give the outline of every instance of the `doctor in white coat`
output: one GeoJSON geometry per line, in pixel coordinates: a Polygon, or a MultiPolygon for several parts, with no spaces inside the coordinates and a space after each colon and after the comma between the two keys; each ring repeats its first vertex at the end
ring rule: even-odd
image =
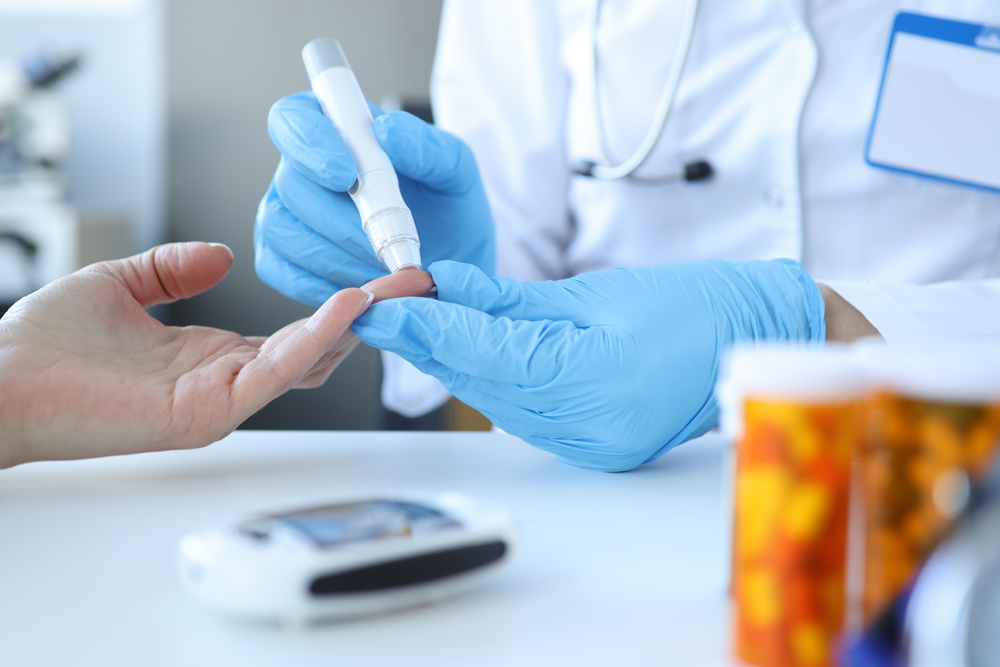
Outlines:
{"type": "MultiPolygon", "coordinates": [[[[444,10],[431,92],[438,126],[464,139],[476,157],[495,226],[497,274],[523,281],[557,280],[604,269],[723,258],[733,260],[796,259],[812,277],[845,299],[890,343],[950,334],[1000,336],[1000,253],[1000,194],[878,169],[864,162],[865,147],[895,15],[904,10],[978,23],[1000,24],[1000,5],[989,0],[751,0],[736,3],[713,0],[447,0],[444,10]],[[642,159],[629,177],[610,180],[578,174],[587,163],[609,166],[642,159]],[[664,180],[701,159],[712,164],[713,178],[694,182],[664,180]],[[668,94],[672,104],[662,124],[657,114],[668,94]],[[655,139],[647,156],[641,148],[648,136],[655,139]]],[[[258,274],[272,286],[302,301],[299,272],[321,277],[331,285],[350,284],[342,270],[274,251],[280,234],[295,236],[294,227],[278,224],[263,203],[258,222],[258,274]],[[275,269],[282,262],[296,270],[295,282],[275,269]]],[[[398,359],[389,359],[383,397],[387,407],[415,415],[441,403],[448,393],[398,359]]],[[[297,174],[307,173],[281,126],[287,114],[280,101],[271,116],[271,133],[297,174]]]]}
{"type": "MultiPolygon", "coordinates": [[[[673,107],[653,151],[634,176],[650,179],[676,173],[693,160],[708,160],[716,171],[711,181],[656,184],[627,179],[609,181],[574,175],[573,168],[582,161],[606,162],[601,145],[602,133],[615,160],[624,163],[639,147],[651,126],[676,58],[689,0],[491,0],[450,0],[445,3],[432,89],[437,124],[464,139],[475,153],[493,212],[497,239],[497,273],[522,280],[551,280],[605,268],[709,258],[751,259],[794,258],[859,309],[890,343],[944,332],[998,333],[996,283],[913,290],[910,285],[1000,277],[1000,194],[885,171],[865,164],[864,153],[895,14],[910,10],[956,20],[1000,25],[1000,3],[983,0],[796,0],[702,1],[673,107]],[[596,26],[596,76],[592,62],[596,26]]],[[[423,410],[447,397],[396,359],[387,359],[386,405],[404,413],[423,410]]]]}

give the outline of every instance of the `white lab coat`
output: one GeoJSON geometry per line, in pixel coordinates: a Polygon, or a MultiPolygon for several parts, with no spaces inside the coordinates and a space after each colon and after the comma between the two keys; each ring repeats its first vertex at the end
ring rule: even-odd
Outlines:
{"type": "MultiPolygon", "coordinates": [[[[894,17],[901,10],[1000,26],[1000,1],[989,0],[702,0],[690,53],[670,117],[657,146],[637,175],[649,177],[678,171],[687,161],[708,159],[716,169],[715,179],[702,183],[643,184],[625,180],[608,182],[571,175],[571,166],[582,160],[601,161],[589,60],[594,0],[446,0],[431,90],[438,124],[468,141],[477,157],[497,226],[498,273],[523,280],[556,279],[603,268],[708,258],[795,258],[859,309],[890,343],[955,333],[1000,337],[1000,280],[989,280],[1000,275],[1000,194],[889,172],[865,164],[864,152],[894,17]]],[[[597,37],[600,100],[608,144],[618,160],[629,158],[648,130],[671,65],[687,0],[604,0],[597,37]]],[[[441,396],[425,384],[415,394],[441,396]]]]}

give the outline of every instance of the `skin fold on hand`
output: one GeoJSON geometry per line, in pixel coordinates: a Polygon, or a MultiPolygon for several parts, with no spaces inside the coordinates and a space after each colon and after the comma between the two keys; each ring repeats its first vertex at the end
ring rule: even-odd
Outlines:
{"type": "MultiPolygon", "coordinates": [[[[369,293],[355,288],[339,291],[310,317],[289,325],[270,337],[249,337],[209,327],[166,327],[148,315],[145,308],[195,296],[218,284],[227,274],[234,258],[227,247],[202,243],[163,245],[132,258],[96,264],[55,282],[18,302],[0,321],[0,468],[34,460],[72,459],[204,446],[226,436],[254,412],[293,387],[318,387],[358,343],[349,326],[369,305],[369,293]]],[[[377,300],[425,294],[431,287],[429,275],[414,270],[375,280],[369,291],[377,300]]]]}

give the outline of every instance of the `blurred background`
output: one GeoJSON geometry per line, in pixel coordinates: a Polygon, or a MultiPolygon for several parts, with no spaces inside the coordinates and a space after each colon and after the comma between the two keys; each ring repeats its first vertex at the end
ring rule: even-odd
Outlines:
{"type": "MultiPolygon", "coordinates": [[[[442,0],[240,0],[0,0],[0,309],[47,282],[93,262],[139,252],[161,242],[198,240],[226,243],[237,258],[228,279],[207,294],[163,309],[155,314],[169,324],[214,326],[249,334],[268,334],[312,311],[272,291],[257,279],[253,266],[252,228],[257,207],[280,157],[266,134],[268,108],[280,97],[309,88],[299,53],[306,41],[327,34],[340,39],[367,97],[376,101],[394,97],[415,108],[426,107],[442,0]]],[[[291,392],[248,420],[244,428],[285,429],[470,428],[488,426],[455,404],[414,421],[384,411],[378,398],[381,375],[379,354],[361,346],[320,390],[291,392]]]]}

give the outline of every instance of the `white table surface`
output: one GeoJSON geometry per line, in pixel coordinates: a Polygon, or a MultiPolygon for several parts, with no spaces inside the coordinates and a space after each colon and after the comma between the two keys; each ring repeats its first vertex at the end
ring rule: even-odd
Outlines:
{"type": "Polygon", "coordinates": [[[206,449],[87,461],[31,464],[0,472],[0,664],[10,667],[57,666],[160,666],[463,665],[638,665],[714,666],[727,663],[728,607],[723,589],[725,566],[721,500],[723,439],[713,435],[685,445],[630,473],[608,474],[574,468],[509,436],[485,433],[239,432],[206,449]],[[462,492],[507,507],[521,527],[521,542],[510,565],[486,585],[436,605],[369,619],[295,630],[243,624],[215,616],[186,597],[174,573],[177,542],[185,533],[234,516],[358,494],[393,492],[462,492]]]}

